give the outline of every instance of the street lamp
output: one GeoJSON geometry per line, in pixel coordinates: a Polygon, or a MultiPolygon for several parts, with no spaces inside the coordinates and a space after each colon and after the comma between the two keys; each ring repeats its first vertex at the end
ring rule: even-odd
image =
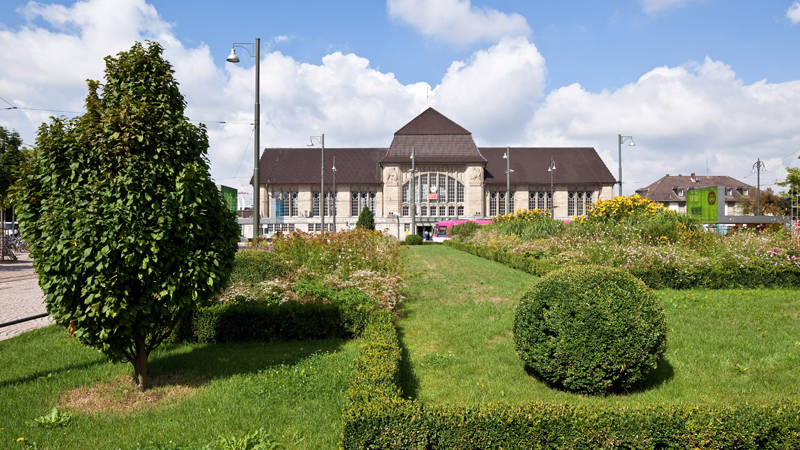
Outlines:
{"type": "Polygon", "coordinates": [[[548,170],[550,172],[551,176],[551,187],[550,206],[551,218],[554,218],[554,198],[553,189],[554,191],[553,182],[553,173],[556,168],[554,161],[552,155],[548,170]]]}
{"type": "Polygon", "coordinates": [[[321,226],[321,230],[324,231],[324,208],[323,204],[324,194],[324,134],[318,136],[311,136],[308,146],[314,146],[313,140],[316,139],[320,142],[321,146],[321,187],[319,203],[320,209],[321,226]]]}
{"type": "Polygon", "coordinates": [[[757,173],[757,205],[756,216],[761,216],[760,203],[760,171],[766,171],[766,167],[764,162],[761,162],[759,157],[756,163],[754,163],[751,173],[757,173]]]}
{"type": "Polygon", "coordinates": [[[411,170],[410,200],[411,212],[411,233],[416,234],[415,199],[416,194],[415,181],[415,148],[416,147],[412,146],[412,150],[410,158],[412,167],[411,170]]]}
{"type": "Polygon", "coordinates": [[[507,174],[507,181],[506,202],[505,209],[507,214],[510,214],[512,212],[509,210],[510,204],[510,173],[514,171],[510,169],[510,147],[507,147],[507,152],[503,155],[503,159],[506,159],[507,163],[506,176],[507,174]]]}
{"type": "Polygon", "coordinates": [[[337,211],[336,210],[337,202],[336,179],[336,172],[337,170],[335,164],[335,155],[333,158],[333,164],[332,168],[333,176],[333,185],[332,200],[332,204],[331,208],[329,208],[332,213],[333,221],[333,232],[336,233],[336,215],[337,211]]]}
{"type": "Polygon", "coordinates": [[[630,140],[630,144],[627,146],[635,146],[635,144],[632,136],[626,136],[618,135],[619,153],[618,159],[619,163],[619,196],[622,196],[622,174],[621,153],[621,149],[622,143],[626,140],[630,140]]]}
{"type": "Polygon", "coordinates": [[[259,95],[260,89],[260,39],[257,37],[254,43],[233,43],[231,53],[227,59],[228,62],[237,63],[240,61],[235,52],[235,48],[238,47],[245,49],[253,59],[255,57],[255,87],[254,136],[254,162],[253,183],[254,187],[253,214],[253,239],[257,238],[260,233],[260,184],[259,161],[260,153],[259,149],[260,145],[260,127],[259,123],[260,111],[259,95]],[[251,53],[250,48],[254,49],[251,53]],[[253,46],[249,48],[245,46],[253,46]]]}

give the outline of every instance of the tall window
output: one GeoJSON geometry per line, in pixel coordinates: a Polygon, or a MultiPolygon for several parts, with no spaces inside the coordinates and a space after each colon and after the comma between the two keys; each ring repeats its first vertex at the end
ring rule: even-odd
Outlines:
{"type": "Polygon", "coordinates": [[[464,207],[462,206],[458,206],[457,209],[457,215],[459,216],[463,216],[464,214],[464,207]]]}
{"type": "Polygon", "coordinates": [[[318,217],[320,213],[319,211],[320,193],[319,191],[314,191],[312,195],[312,207],[311,216],[318,217]]]}
{"type": "MultiPolygon", "coordinates": [[[[455,192],[455,179],[451,177],[448,177],[447,200],[447,202],[451,202],[451,203],[456,201],[455,192]]],[[[463,198],[462,200],[459,201],[463,201],[463,198]]]]}
{"type": "Polygon", "coordinates": [[[372,191],[371,192],[365,191],[353,191],[351,194],[351,216],[356,217],[359,215],[363,207],[367,207],[375,213],[375,206],[376,192],[372,191]]]}
{"type": "Polygon", "coordinates": [[[550,191],[529,191],[529,209],[531,210],[536,209],[544,211],[550,211],[552,206],[552,199],[550,191]]]}
{"type": "Polygon", "coordinates": [[[569,191],[568,196],[568,216],[582,216],[586,214],[591,207],[592,199],[592,191],[569,191]]]}
{"type": "Polygon", "coordinates": [[[569,191],[568,194],[568,211],[567,213],[569,217],[573,217],[575,216],[576,204],[576,195],[575,197],[576,192],[574,191],[569,191]]]}
{"type": "Polygon", "coordinates": [[[273,194],[275,199],[275,217],[298,216],[297,191],[286,191],[284,192],[276,192],[273,194]]]}
{"type": "Polygon", "coordinates": [[[446,186],[448,177],[440,173],[439,178],[439,196],[438,198],[440,202],[446,202],[447,200],[447,194],[448,190],[446,186]]]}
{"type": "Polygon", "coordinates": [[[459,203],[463,203],[464,201],[464,186],[462,183],[458,182],[458,187],[457,185],[458,191],[457,202],[459,203]]]}
{"type": "Polygon", "coordinates": [[[489,213],[490,216],[494,216],[497,215],[497,194],[499,194],[495,191],[491,191],[493,192],[490,192],[489,213]]]}
{"type": "Polygon", "coordinates": [[[405,216],[409,216],[409,210],[410,212],[409,206],[403,206],[402,209],[402,215],[405,216]]]}
{"type": "Polygon", "coordinates": [[[403,185],[402,190],[402,202],[404,203],[408,203],[409,201],[409,190],[410,188],[409,183],[407,183],[403,185]]]}
{"type": "Polygon", "coordinates": [[[505,209],[506,203],[505,201],[506,197],[506,192],[504,191],[500,191],[499,193],[498,191],[499,207],[499,215],[505,215],[506,213],[505,209]]]}

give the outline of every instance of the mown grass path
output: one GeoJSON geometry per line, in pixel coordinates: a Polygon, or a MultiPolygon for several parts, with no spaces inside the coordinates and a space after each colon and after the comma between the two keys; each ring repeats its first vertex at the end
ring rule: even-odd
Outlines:
{"type": "Polygon", "coordinates": [[[800,291],[784,289],[656,291],[669,320],[668,350],[658,369],[633,391],[603,398],[580,396],[548,386],[527,370],[515,353],[511,331],[516,302],[537,278],[520,271],[444,246],[410,246],[406,266],[407,286],[403,317],[398,326],[405,351],[401,382],[405,395],[433,403],[480,404],[491,402],[515,403],[536,400],[567,402],[618,402],[623,404],[721,402],[763,403],[783,399],[800,399],[800,291]]]}

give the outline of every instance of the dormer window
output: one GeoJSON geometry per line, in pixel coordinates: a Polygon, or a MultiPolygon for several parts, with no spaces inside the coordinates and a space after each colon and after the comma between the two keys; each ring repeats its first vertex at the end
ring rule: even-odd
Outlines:
{"type": "Polygon", "coordinates": [[[684,189],[682,188],[673,188],[673,193],[678,197],[683,197],[684,195],[684,189]]]}
{"type": "Polygon", "coordinates": [[[725,195],[726,197],[730,197],[733,196],[733,188],[725,188],[725,195]]]}

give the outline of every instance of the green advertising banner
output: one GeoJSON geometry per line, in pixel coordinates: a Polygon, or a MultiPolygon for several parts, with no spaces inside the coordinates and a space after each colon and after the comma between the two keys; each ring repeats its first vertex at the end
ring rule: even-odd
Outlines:
{"type": "Polygon", "coordinates": [[[687,191],[687,204],[686,209],[687,213],[698,218],[703,223],[718,223],[717,187],[709,187],[700,189],[691,189],[687,191]]]}
{"type": "Polygon", "coordinates": [[[224,201],[228,205],[232,212],[236,213],[237,209],[237,190],[233,188],[222,185],[220,185],[220,190],[223,196],[224,201]]]}

